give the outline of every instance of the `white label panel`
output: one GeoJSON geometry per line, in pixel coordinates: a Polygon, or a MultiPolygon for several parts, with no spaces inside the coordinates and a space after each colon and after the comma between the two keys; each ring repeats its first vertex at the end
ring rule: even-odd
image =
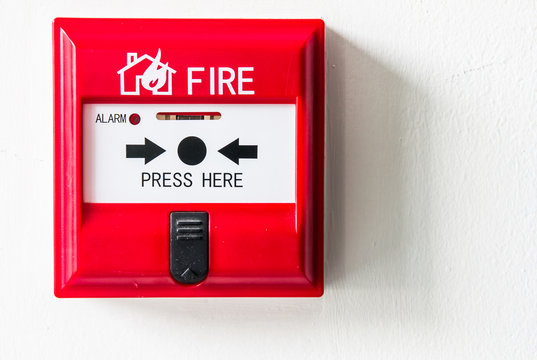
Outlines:
{"type": "Polygon", "coordinates": [[[83,201],[93,203],[295,203],[296,152],[296,112],[294,104],[100,104],[83,104],[83,201]],[[221,118],[217,120],[158,120],[156,116],[158,112],[171,113],[221,113],[221,118]],[[131,114],[140,114],[141,121],[135,126],[128,119],[131,114]]]}

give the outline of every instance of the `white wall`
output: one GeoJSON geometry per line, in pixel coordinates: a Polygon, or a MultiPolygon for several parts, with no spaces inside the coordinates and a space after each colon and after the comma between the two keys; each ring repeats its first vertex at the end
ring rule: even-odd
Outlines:
{"type": "Polygon", "coordinates": [[[2,107],[0,141],[0,359],[172,359],[534,359],[537,352],[537,10],[535,1],[488,1],[270,0],[256,3],[250,0],[216,1],[32,1],[0,0],[0,103],[2,107]],[[94,299],[60,300],[53,297],[52,230],[52,128],[51,21],[55,16],[118,17],[322,17],[327,23],[328,182],[327,187],[326,293],[321,299],[94,299]]]}

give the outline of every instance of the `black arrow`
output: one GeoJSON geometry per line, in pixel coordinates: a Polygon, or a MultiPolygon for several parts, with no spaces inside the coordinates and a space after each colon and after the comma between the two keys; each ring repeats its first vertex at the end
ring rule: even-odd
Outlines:
{"type": "Polygon", "coordinates": [[[239,145],[239,138],[238,138],[219,150],[218,151],[229,159],[239,165],[239,159],[257,159],[258,147],[257,145],[239,145]]]}
{"type": "Polygon", "coordinates": [[[144,158],[146,164],[160,155],[166,151],[162,148],[146,138],[145,139],[145,145],[132,145],[126,144],[126,158],[144,158]]]}

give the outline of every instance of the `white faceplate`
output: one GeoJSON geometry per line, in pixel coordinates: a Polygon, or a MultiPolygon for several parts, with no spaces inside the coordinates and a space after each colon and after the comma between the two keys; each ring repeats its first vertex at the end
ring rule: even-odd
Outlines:
{"type": "Polygon", "coordinates": [[[295,203],[296,153],[296,112],[294,104],[138,104],[84,104],[83,109],[83,201],[93,203],[295,203]],[[177,149],[180,142],[191,135],[203,140],[207,150],[205,158],[198,165],[187,165],[180,160],[177,149]],[[145,164],[144,158],[127,158],[126,145],[144,145],[145,137],[166,151],[145,164]],[[257,158],[243,158],[237,164],[218,151],[238,138],[240,146],[257,146],[257,158]],[[218,120],[156,120],[157,112],[220,112],[222,117],[218,120]],[[129,116],[134,113],[139,114],[142,120],[137,126],[129,123],[129,116]]]}

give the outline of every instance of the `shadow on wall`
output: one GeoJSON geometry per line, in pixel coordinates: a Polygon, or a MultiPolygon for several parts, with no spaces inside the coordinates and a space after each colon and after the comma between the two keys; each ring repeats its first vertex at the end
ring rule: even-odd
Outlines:
{"type": "Polygon", "coordinates": [[[327,124],[326,205],[325,272],[327,291],[337,288],[352,289],[407,289],[415,295],[411,288],[430,288],[429,235],[430,149],[427,99],[418,88],[332,30],[328,28],[326,33],[327,55],[327,124]]]}

